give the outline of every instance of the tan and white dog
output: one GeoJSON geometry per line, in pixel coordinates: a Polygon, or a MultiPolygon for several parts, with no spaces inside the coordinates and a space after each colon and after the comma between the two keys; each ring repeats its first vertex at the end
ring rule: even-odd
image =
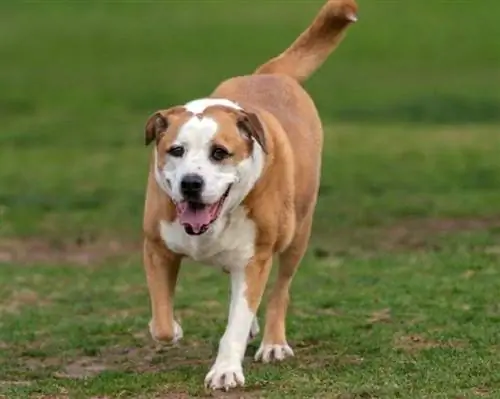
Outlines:
{"type": "Polygon", "coordinates": [[[251,75],[232,78],[221,83],[209,97],[157,112],[146,122],[145,143],[156,143],[151,159],[144,214],[144,262],[152,309],[150,331],[154,339],[163,342],[175,342],[183,336],[182,328],[174,318],[174,293],[181,261],[185,257],[218,267],[230,274],[231,296],[227,328],[221,339],[216,360],[205,378],[205,385],[213,389],[227,389],[245,384],[242,364],[248,340],[259,332],[256,316],[271,268],[273,255],[279,254],[279,271],[269,299],[262,342],[255,358],[262,361],[281,360],[294,354],[285,336],[285,322],[291,281],[307,248],[319,188],[322,144],[322,125],[313,101],[301,85],[325,60],[342,39],[347,27],[356,20],[357,4],[352,0],[330,0],[323,7],[311,26],[282,54],[261,66],[251,75]]]}

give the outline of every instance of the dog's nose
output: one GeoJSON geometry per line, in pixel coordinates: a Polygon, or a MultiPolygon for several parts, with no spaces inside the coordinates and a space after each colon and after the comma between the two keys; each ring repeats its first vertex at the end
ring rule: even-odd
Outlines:
{"type": "Polygon", "coordinates": [[[196,174],[189,174],[184,176],[181,182],[181,192],[186,199],[199,199],[204,185],[204,181],[202,177],[196,174]]]}

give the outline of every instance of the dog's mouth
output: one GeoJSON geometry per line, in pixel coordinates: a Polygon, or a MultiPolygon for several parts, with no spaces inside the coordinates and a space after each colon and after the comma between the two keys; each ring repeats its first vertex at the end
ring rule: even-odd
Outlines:
{"type": "Polygon", "coordinates": [[[189,235],[200,235],[206,232],[212,223],[216,221],[220,214],[225,201],[229,194],[231,188],[230,184],[225,192],[218,201],[212,204],[205,204],[201,202],[196,202],[188,200],[176,203],[177,216],[180,223],[184,228],[186,233],[189,235]]]}

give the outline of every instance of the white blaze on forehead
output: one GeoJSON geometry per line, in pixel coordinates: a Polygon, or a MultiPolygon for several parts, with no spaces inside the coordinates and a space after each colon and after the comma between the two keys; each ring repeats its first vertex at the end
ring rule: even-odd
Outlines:
{"type": "Polygon", "coordinates": [[[197,114],[202,113],[206,108],[217,105],[221,106],[225,106],[233,109],[242,110],[242,108],[236,103],[232,101],[227,99],[207,98],[202,98],[204,99],[199,99],[191,101],[184,105],[184,108],[188,111],[197,114]]]}
{"type": "Polygon", "coordinates": [[[196,116],[195,115],[179,128],[176,142],[180,144],[188,145],[188,150],[191,148],[198,148],[205,145],[213,139],[219,128],[218,123],[213,118],[205,117],[200,118],[196,116]]]}
{"type": "Polygon", "coordinates": [[[179,129],[178,142],[186,144],[189,144],[195,141],[197,142],[192,144],[200,146],[211,141],[217,132],[218,128],[217,122],[212,118],[205,116],[199,117],[197,116],[205,111],[208,107],[215,106],[223,106],[237,110],[243,110],[240,106],[231,100],[220,98],[203,98],[191,101],[184,105],[185,110],[195,114],[197,114],[190,119],[179,129]]]}

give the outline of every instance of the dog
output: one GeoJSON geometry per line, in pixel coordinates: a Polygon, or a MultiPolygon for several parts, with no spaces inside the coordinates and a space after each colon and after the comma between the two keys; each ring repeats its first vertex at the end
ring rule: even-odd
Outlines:
{"type": "Polygon", "coordinates": [[[224,81],[207,97],[155,112],[145,123],[145,144],[155,143],[150,162],[144,211],[144,265],[151,305],[152,316],[149,327],[152,338],[160,342],[177,342],[184,334],[174,315],[174,294],[180,265],[184,257],[219,268],[230,275],[231,295],[227,327],[220,341],[217,356],[205,379],[207,389],[224,390],[245,385],[242,363],[248,341],[259,333],[259,325],[256,316],[271,268],[274,254],[279,256],[279,268],[276,280],[269,297],[262,342],[255,356],[256,361],[279,361],[294,355],[285,335],[285,322],[292,279],[307,248],[319,189],[323,132],[321,121],[312,99],[301,85],[326,59],[342,40],[347,28],[357,20],[357,5],[354,0],[329,0],[321,9],[311,25],[281,54],[262,65],[251,75],[234,77],[224,81]]]}

